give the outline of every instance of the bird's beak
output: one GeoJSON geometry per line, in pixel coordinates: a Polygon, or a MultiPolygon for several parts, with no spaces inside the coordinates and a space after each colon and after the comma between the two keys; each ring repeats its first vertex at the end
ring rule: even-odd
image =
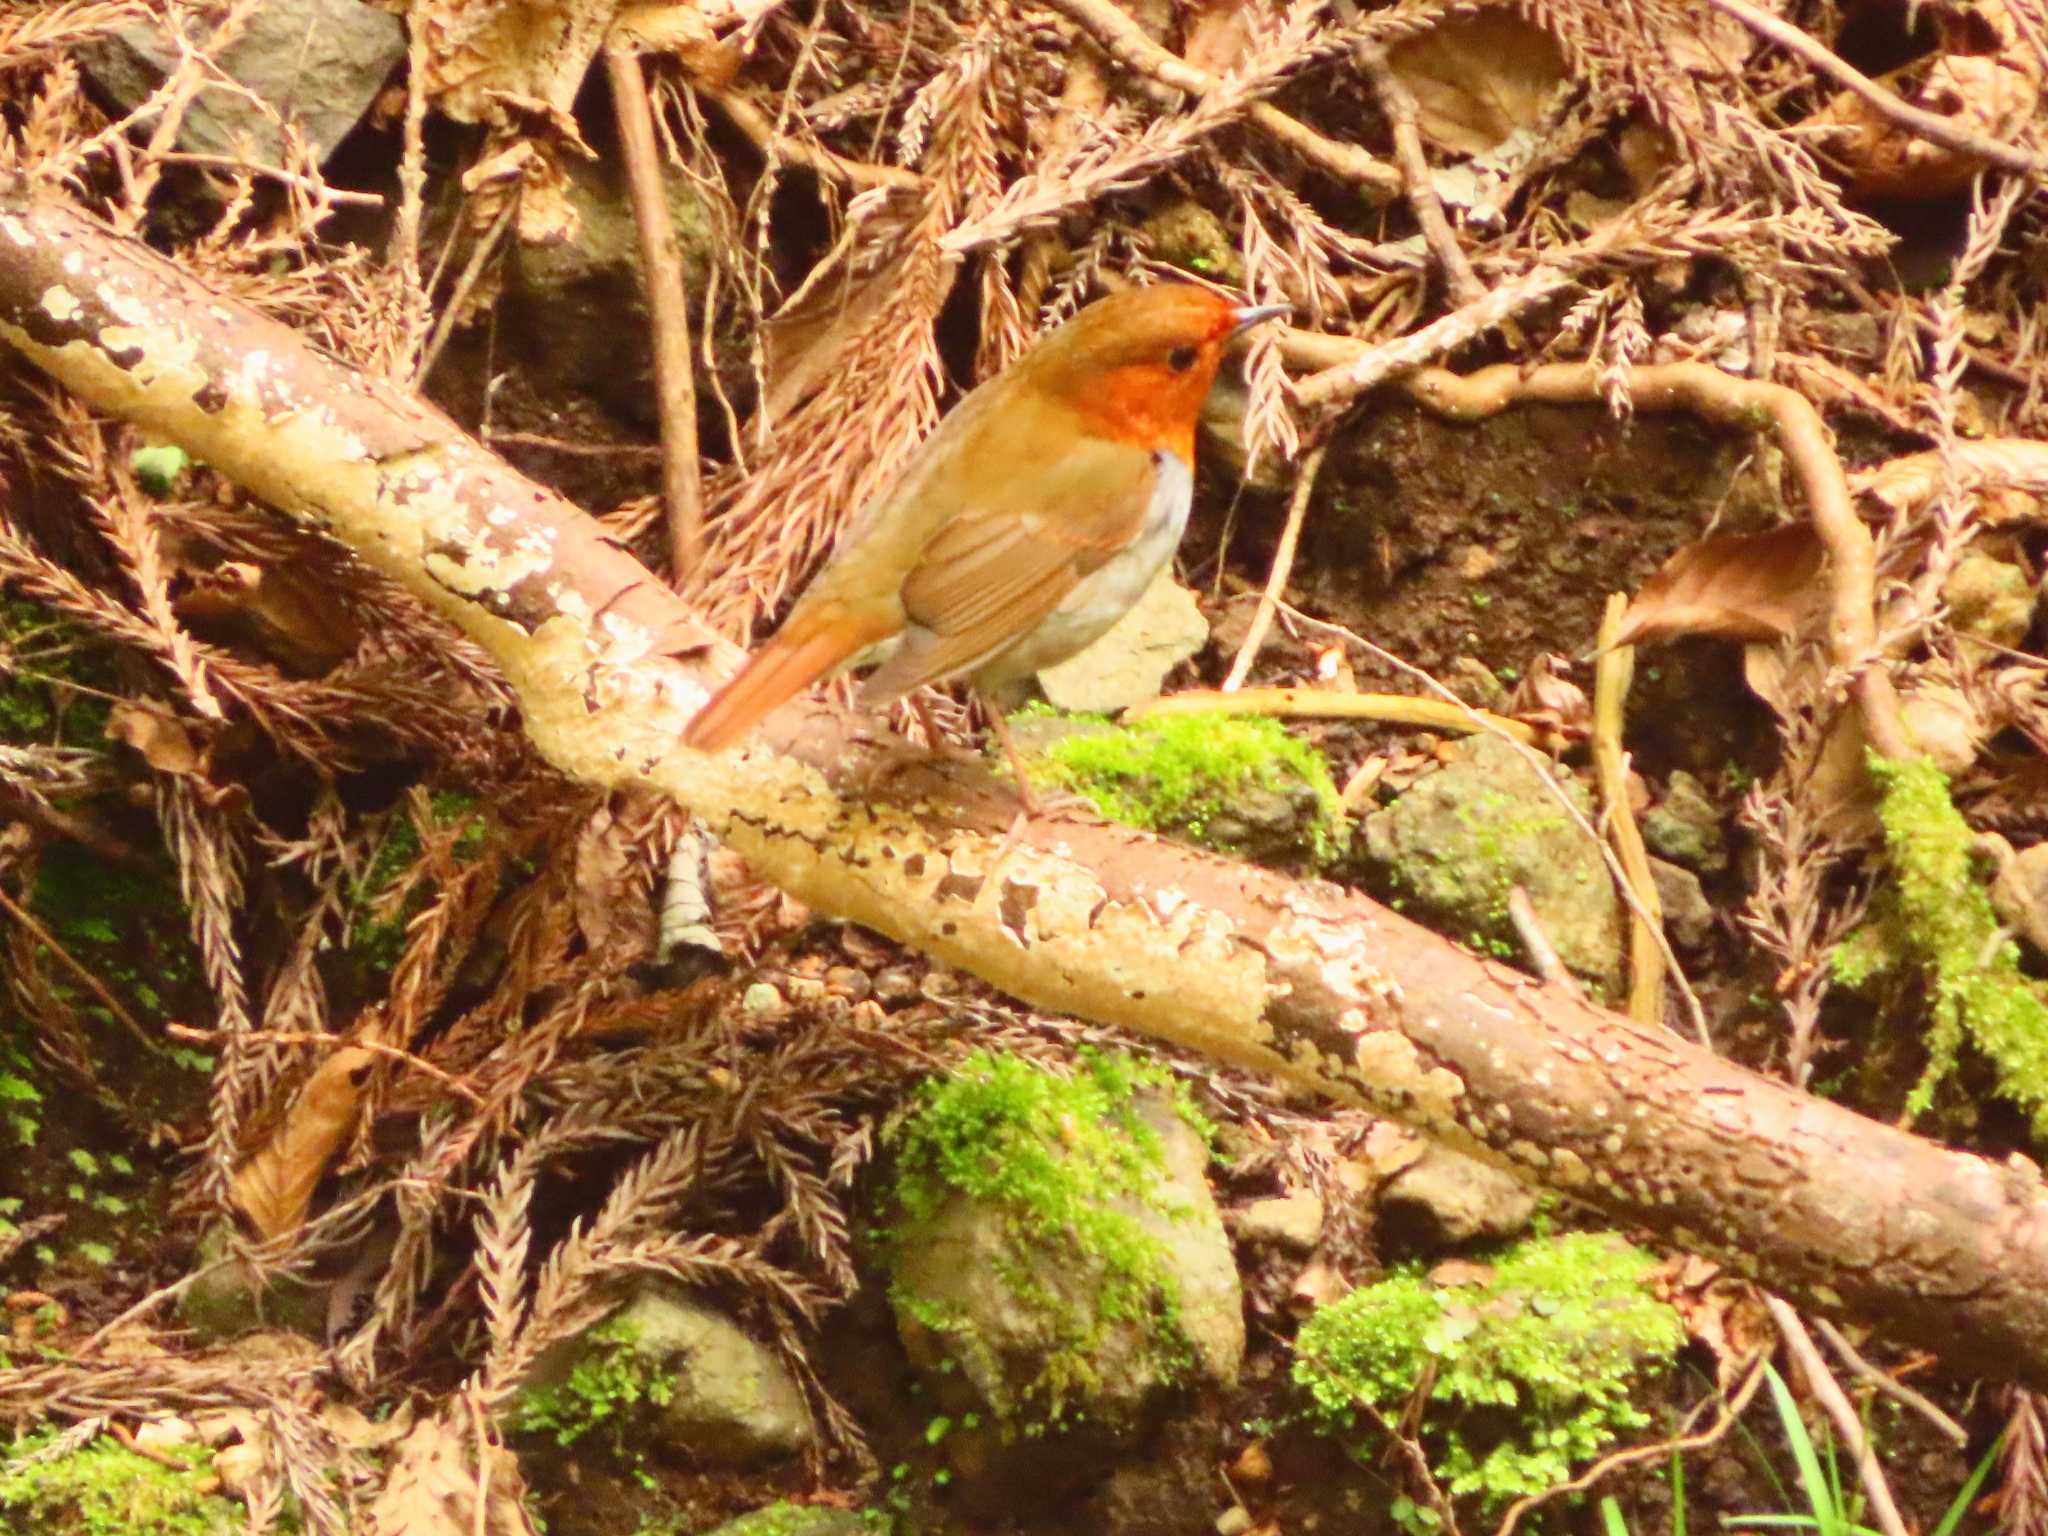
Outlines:
{"type": "Polygon", "coordinates": [[[1230,334],[1236,335],[1266,321],[1291,315],[1292,307],[1286,304],[1238,307],[1232,311],[1233,322],[1230,334]]]}

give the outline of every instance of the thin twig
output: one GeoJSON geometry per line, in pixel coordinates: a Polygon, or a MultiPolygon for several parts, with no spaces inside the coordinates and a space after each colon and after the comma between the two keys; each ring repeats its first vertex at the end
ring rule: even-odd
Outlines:
{"type": "Polygon", "coordinates": [[[1386,1419],[1373,1404],[1360,1397],[1355,1405],[1372,1419],[1388,1440],[1390,1446],[1399,1450],[1408,1462],[1414,1481],[1441,1520],[1446,1536],[1461,1536],[1451,1502],[1432,1474],[1427,1457],[1414,1436],[1386,1419]]]}
{"type": "Polygon", "coordinates": [[[1711,4],[1767,40],[1787,50],[1862,99],[1886,117],[1920,138],[2020,173],[2039,176],[2048,169],[2048,161],[2019,148],[1982,137],[1958,126],[1951,118],[1913,106],[1851,66],[1805,32],[1743,0],[1710,0],[1711,4]]]}
{"type": "MultiPolygon", "coordinates": [[[[1415,97],[1391,66],[1386,49],[1379,44],[1362,42],[1354,49],[1354,56],[1372,84],[1391,129],[1396,161],[1403,178],[1407,200],[1427,245],[1441,267],[1452,302],[1461,306],[1479,301],[1487,291],[1474,272],[1442,207],[1424,152],[1418,125],[1418,107],[1415,97]]],[[[1355,0],[1336,0],[1335,15],[1348,25],[1356,25],[1361,17],[1355,0]]]]}
{"type": "MultiPolygon", "coordinates": [[[[1611,1473],[1632,1466],[1710,1447],[1722,1439],[1739,1419],[1764,1379],[1764,1357],[1760,1354],[1751,1361],[1746,1376],[1734,1394],[1727,1399],[1713,1427],[1696,1434],[1683,1433],[1677,1438],[1651,1445],[1627,1448],[1600,1459],[1574,1480],[1517,1500],[1508,1509],[1493,1536],[1512,1536],[1524,1514],[1558,1497],[1583,1493],[1611,1473]]],[[[1689,1412],[1684,1423],[1688,1427],[1711,1399],[1704,1399],[1689,1412]]]]}
{"type": "Polygon", "coordinates": [[[1583,990],[1562,960],[1541,921],[1525,888],[1518,883],[1510,888],[1507,899],[1508,915],[1538,976],[1547,983],[1558,986],[1574,997],[1583,997],[1583,990]]]}
{"type": "Polygon", "coordinates": [[[1840,1387],[1796,1311],[1782,1299],[1766,1293],[1764,1300],[1792,1356],[1798,1363],[1810,1389],[1831,1420],[1836,1431],[1850,1451],[1878,1527],[1887,1536],[1909,1536],[1883,1475],[1882,1467],[1854,1407],[1840,1387]]]}
{"type": "Polygon", "coordinates": [[[388,201],[384,195],[331,187],[319,179],[251,160],[190,151],[169,151],[159,157],[164,163],[185,165],[269,180],[306,192],[309,196],[328,202],[384,209],[388,201]]]}
{"type": "Polygon", "coordinates": [[[1921,1415],[1939,1432],[1959,1448],[1967,1447],[1970,1436],[1965,1429],[1929,1399],[1870,1362],[1855,1347],[1836,1325],[1826,1319],[1815,1318],[1815,1328],[1852,1370],[1871,1383],[1874,1388],[1921,1415]]]}
{"type": "Polygon", "coordinates": [[[604,47],[642,259],[643,284],[652,324],[656,383],[664,451],[663,478],[669,533],[671,581],[680,586],[698,566],[703,549],[703,500],[692,351],[682,263],[668,206],[664,175],[645,78],[639,56],[621,35],[615,34],[604,47]]]}
{"type": "Polygon", "coordinates": [[[398,173],[400,200],[392,235],[391,255],[399,269],[402,285],[403,333],[387,364],[392,370],[408,370],[415,381],[425,378],[427,369],[414,361],[429,325],[430,303],[421,275],[420,250],[426,180],[424,135],[429,57],[426,26],[417,14],[410,19],[402,154],[398,173]]]}
{"type": "MultiPolygon", "coordinates": [[[[1621,744],[1626,698],[1633,671],[1633,648],[1614,644],[1628,607],[1627,594],[1610,594],[1599,634],[1600,657],[1595,674],[1592,750],[1610,836],[1636,900],[1632,905],[1629,956],[1631,982],[1629,1015],[1643,1023],[1662,1022],[1665,969],[1655,930],[1662,926],[1661,903],[1649,865],[1647,851],[1629,803],[1627,788],[1628,763],[1621,744]]],[[[1703,1034],[1700,1044],[1712,1045],[1703,1034]]]]}
{"type": "Polygon", "coordinates": [[[923,189],[923,177],[901,167],[853,160],[819,145],[778,132],[772,119],[750,100],[736,91],[713,89],[699,83],[693,88],[717,104],[737,129],[764,154],[775,160],[799,166],[858,191],[879,187],[914,192],[923,189]]]}
{"type": "Polygon", "coordinates": [[[1226,694],[1240,689],[1270,630],[1276,606],[1284,591],[1292,569],[1305,516],[1326,451],[1325,445],[1318,445],[1305,456],[1299,469],[1287,513],[1260,603],[1221,689],[1226,694]]]}
{"type": "Polygon", "coordinates": [[[1547,301],[1576,283],[1576,277],[1556,265],[1543,265],[1502,284],[1417,331],[1390,342],[1365,348],[1347,361],[1318,371],[1296,385],[1296,400],[1303,409],[1345,406],[1379,384],[1444,356],[1512,318],[1547,301]]]}
{"type": "Polygon", "coordinates": [[[413,388],[418,391],[431,374],[488,262],[518,211],[520,196],[516,191],[505,198],[491,226],[471,252],[420,356],[414,375],[413,388]]]}
{"type": "Polygon", "coordinates": [[[36,918],[12,899],[4,889],[0,889],[0,908],[13,918],[34,938],[48,949],[53,957],[76,979],[97,997],[113,1016],[137,1041],[143,1048],[154,1055],[162,1050],[161,1041],[150,1035],[99,979],[70,954],[36,918]]]}
{"type": "MultiPolygon", "coordinates": [[[[1129,70],[1170,89],[1199,98],[1219,89],[1220,78],[1165,49],[1110,0],[1046,0],[1049,5],[1082,26],[1111,58],[1129,70]]],[[[1402,193],[1403,178],[1399,170],[1355,145],[1329,138],[1268,102],[1254,102],[1246,110],[1246,119],[1269,137],[1296,153],[1302,160],[1349,183],[1376,202],[1385,202],[1402,193]]]]}
{"type": "Polygon", "coordinates": [[[492,445],[511,445],[536,448],[571,456],[647,458],[657,457],[664,451],[656,445],[624,443],[583,443],[544,434],[519,431],[491,431],[481,435],[492,445]]]}
{"type": "Polygon", "coordinates": [[[1436,730],[1499,733],[1530,747],[1544,744],[1555,736],[1527,722],[1473,708],[1410,695],[1343,692],[1331,689],[1297,688],[1258,688],[1226,693],[1219,690],[1188,690],[1150,700],[1125,710],[1120,718],[1124,723],[1170,715],[1212,713],[1297,718],[1366,720],[1436,730]]]}
{"type": "Polygon", "coordinates": [[[78,814],[54,805],[26,785],[0,783],[0,805],[12,815],[35,822],[59,837],[75,842],[116,863],[133,863],[140,857],[134,848],[115,834],[78,814]]]}

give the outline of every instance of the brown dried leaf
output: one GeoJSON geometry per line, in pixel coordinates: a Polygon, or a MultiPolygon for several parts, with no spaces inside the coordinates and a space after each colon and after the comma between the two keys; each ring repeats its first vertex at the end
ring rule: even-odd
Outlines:
{"type": "MultiPolygon", "coordinates": [[[[1860,96],[1844,90],[1806,121],[1837,130],[1825,140],[1832,158],[1847,170],[1852,188],[1858,195],[1927,201],[1948,197],[1966,188],[1987,163],[1983,159],[1931,141],[1898,124],[1860,96]]],[[[1945,55],[1937,59],[1917,80],[1888,80],[1910,104],[1949,119],[1956,128],[1992,143],[2010,143],[2034,114],[2041,97],[2041,78],[2030,49],[2025,46],[1998,56],[1945,55]]]]}
{"type": "Polygon", "coordinates": [[[463,0],[422,0],[408,8],[408,24],[423,45],[421,53],[427,64],[425,84],[431,100],[442,113],[461,122],[504,123],[506,107],[530,98],[566,118],[617,10],[616,0],[497,0],[486,5],[463,0]]]}
{"type": "Polygon", "coordinates": [[[1583,733],[1590,730],[1592,721],[1591,705],[1584,689],[1560,674],[1570,663],[1569,658],[1545,652],[1536,658],[1518,681],[1508,700],[1507,713],[1519,719],[1550,724],[1567,733],[1583,733]]]}
{"type": "Polygon", "coordinates": [[[1825,552],[1809,524],[1795,523],[1760,533],[1712,537],[1681,548],[1653,575],[1631,603],[1614,645],[1633,645],[1689,634],[1702,634],[1755,642],[1775,642],[1798,632],[1824,598],[1820,580],[1825,552]]]}
{"type": "Polygon", "coordinates": [[[1492,1283],[1497,1273],[1492,1265],[1469,1260],[1451,1259],[1437,1265],[1428,1272],[1428,1282],[1440,1289],[1451,1289],[1471,1286],[1482,1287],[1492,1283]]]}
{"type": "Polygon", "coordinates": [[[233,560],[196,575],[192,585],[176,599],[177,612],[187,621],[224,628],[254,644],[295,676],[321,676],[354,653],[361,633],[346,607],[334,599],[331,583],[317,581],[281,567],[265,567],[233,560]]]}
{"type": "Polygon", "coordinates": [[[1212,74],[1228,73],[1246,53],[1251,34],[1252,18],[1246,0],[1197,0],[1185,22],[1183,58],[1212,74]]]}
{"type": "Polygon", "coordinates": [[[422,1419],[398,1446],[391,1472],[366,1513],[364,1536],[510,1536],[531,1536],[533,1529],[519,1502],[522,1486],[511,1454],[500,1445],[480,1445],[437,1418],[422,1419]],[[482,1479],[472,1463],[472,1448],[478,1449],[486,1461],[482,1479]],[[483,1510],[477,1507],[480,1483],[485,1494],[483,1510]]]}
{"type": "Polygon", "coordinates": [[[1417,128],[1437,145],[1460,154],[1475,155],[1488,151],[1518,131],[1536,128],[1544,119],[1555,91],[1566,78],[1565,58],[1550,35],[1502,5],[1453,18],[1389,50],[1389,63],[1417,101],[1417,128]]]}
{"type": "Polygon", "coordinates": [[[296,1229],[302,1222],[316,1186],[334,1155],[353,1133],[365,1081],[376,1054],[362,1047],[344,1046],[333,1051],[310,1076],[275,1134],[236,1173],[231,1192],[235,1204],[259,1236],[266,1241],[296,1229]]]}
{"type": "Polygon", "coordinates": [[[110,708],[106,734],[131,746],[157,771],[181,777],[197,777],[203,775],[204,751],[184,725],[166,712],[144,704],[123,700],[110,708]]]}

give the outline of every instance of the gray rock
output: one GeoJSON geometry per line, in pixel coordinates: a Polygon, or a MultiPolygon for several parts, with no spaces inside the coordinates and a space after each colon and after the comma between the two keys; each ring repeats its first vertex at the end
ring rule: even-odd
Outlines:
{"type": "MultiPolygon", "coordinates": [[[[323,161],[363,116],[407,51],[404,30],[398,17],[356,0],[265,0],[240,34],[216,56],[227,75],[300,129],[315,158],[323,161]]],[[[124,112],[138,106],[158,87],[181,55],[166,26],[151,22],[136,22],[79,51],[81,67],[94,86],[124,112]]],[[[254,102],[227,88],[204,89],[185,112],[176,141],[180,150],[247,160],[275,168],[283,167],[282,135],[254,102]]],[[[214,24],[194,9],[191,39],[202,42],[214,24]]]]}
{"type": "Polygon", "coordinates": [[[1378,1192],[1383,1214],[1417,1221],[1431,1240],[1446,1247],[1480,1238],[1498,1239],[1513,1236],[1525,1229],[1535,1210],[1536,1191],[1512,1173],[1435,1142],[1428,1143],[1421,1157],[1391,1178],[1378,1192]]]}
{"type": "Polygon", "coordinates": [[[1697,876],[1690,871],[1661,859],[1651,858],[1649,865],[1663,915],[1666,934],[1680,948],[1697,949],[1711,938],[1714,928],[1715,912],[1697,876]]]}
{"type": "Polygon", "coordinates": [[[1326,1217],[1324,1201],[1312,1191],[1300,1190],[1288,1195],[1254,1201],[1233,1213],[1232,1223],[1240,1240],[1248,1243],[1269,1245],[1304,1253],[1312,1249],[1321,1236],[1326,1217]]]}
{"type": "Polygon", "coordinates": [[[778,1355],[721,1313],[702,1304],[671,1283],[655,1282],[645,1285],[595,1329],[546,1355],[522,1386],[527,1394],[561,1393],[580,1365],[601,1357],[628,1356],[634,1379],[660,1387],[647,1393],[633,1432],[636,1442],[666,1448],[695,1460],[745,1464],[796,1454],[812,1445],[817,1433],[804,1394],[778,1355]]]}
{"type": "Polygon", "coordinates": [[[1991,885],[1991,900],[2000,921],[2012,928],[2039,953],[2048,954],[2048,843],[2038,843],[2019,851],[2007,860],[1991,885]]]}
{"type": "Polygon", "coordinates": [[[1677,769],[1670,776],[1663,799],[1642,817],[1641,828],[1645,842],[1652,851],[1672,861],[1710,874],[1726,869],[1728,860],[1721,815],[1695,776],[1677,769]]]}
{"type": "Polygon", "coordinates": [[[260,1329],[287,1329],[320,1340],[327,1317],[328,1300],[323,1289],[286,1275],[264,1276],[243,1260],[229,1257],[228,1234],[215,1228],[200,1239],[193,1266],[201,1272],[180,1298],[180,1312],[185,1323],[202,1343],[222,1340],[260,1329]]]}
{"type": "Polygon", "coordinates": [[[800,1505],[782,1501],[750,1512],[713,1529],[705,1536],[870,1536],[873,1529],[860,1512],[819,1505],[800,1505]]]}
{"type": "Polygon", "coordinates": [[[1960,556],[1943,585],[1943,598],[1948,607],[1950,622],[1957,632],[2007,647],[2021,646],[2031,626],[2038,594],[2025,569],[1974,549],[1960,556]]]}
{"type": "Polygon", "coordinates": [[[981,1408],[1007,1423],[1042,1415],[1047,1405],[1029,1394],[1053,1373],[1063,1389],[1060,1411],[1114,1437],[1135,1428],[1151,1404],[1170,1387],[1193,1380],[1234,1384],[1246,1346],[1241,1291],[1233,1254],[1205,1177],[1208,1148],[1162,1098],[1148,1095],[1137,1101],[1138,1110],[1159,1135],[1164,1162],[1152,1200],[1119,1199],[1116,1206],[1161,1247],[1158,1266],[1176,1298],[1180,1338],[1163,1337],[1153,1318],[1121,1319],[1103,1316],[1105,1263],[1099,1255],[1080,1254],[1063,1236],[1019,1233],[1010,1210],[958,1194],[938,1211],[918,1242],[898,1255],[891,1295],[900,1334],[913,1361],[943,1394],[963,1379],[981,1408]],[[1077,1320],[1099,1330],[1076,1361],[1073,1334],[1077,1320]]]}
{"type": "MultiPolygon", "coordinates": [[[[652,351],[631,198],[615,157],[598,165],[565,155],[565,196],[578,226],[574,239],[549,242],[514,242],[511,256],[513,275],[504,296],[499,333],[560,387],[591,393],[622,418],[654,420],[658,410],[651,387],[652,351]]],[[[680,169],[665,174],[665,194],[680,256],[693,329],[701,321],[699,301],[711,266],[715,228],[702,198],[680,169]]],[[[744,339],[720,335],[721,349],[744,355],[744,339]]]]}
{"type": "MultiPolygon", "coordinates": [[[[1622,955],[1621,911],[1598,847],[1566,814],[1554,794],[1510,744],[1484,735],[1470,742],[1460,760],[1416,783],[1388,807],[1366,818],[1362,839],[1365,856],[1385,871],[1400,893],[1457,929],[1455,936],[1512,953],[1514,938],[1506,908],[1510,888],[1522,885],[1563,963],[1588,980],[1610,985],[1618,976],[1622,955]]],[[[1582,811],[1588,808],[1583,789],[1566,779],[1565,792],[1582,811]]]]}
{"type": "Polygon", "coordinates": [[[1039,674],[1039,682],[1048,700],[1062,710],[1110,714],[1159,696],[1167,673],[1206,646],[1210,632],[1192,593],[1178,583],[1169,569],[1162,569],[1131,610],[1114,627],[1082,652],[1039,674]]]}

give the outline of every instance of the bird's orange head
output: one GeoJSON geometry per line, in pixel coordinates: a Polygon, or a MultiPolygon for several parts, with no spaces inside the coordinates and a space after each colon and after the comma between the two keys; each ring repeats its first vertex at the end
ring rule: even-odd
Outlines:
{"type": "Polygon", "coordinates": [[[1247,327],[1288,312],[1285,306],[1239,306],[1217,293],[1188,284],[1166,284],[1113,294],[1086,308],[1034,348],[1017,366],[1030,383],[1062,398],[1104,436],[1150,449],[1169,448],[1191,463],[1195,425],[1229,340],[1247,327]]]}

